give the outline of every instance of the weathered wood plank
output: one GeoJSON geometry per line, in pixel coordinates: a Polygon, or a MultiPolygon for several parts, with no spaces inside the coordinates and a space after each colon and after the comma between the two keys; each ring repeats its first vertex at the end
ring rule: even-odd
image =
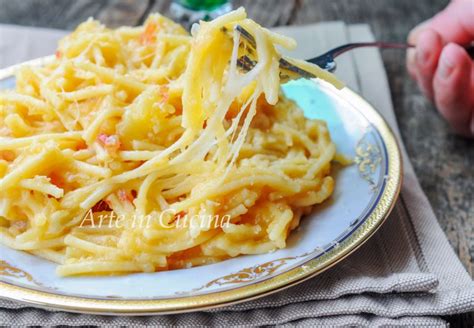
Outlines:
{"type": "Polygon", "coordinates": [[[233,2],[234,9],[242,6],[246,9],[248,16],[260,24],[267,27],[286,25],[290,24],[290,20],[296,9],[296,1],[292,0],[275,0],[271,1],[265,0],[238,0],[233,2]]]}
{"type": "Polygon", "coordinates": [[[150,13],[155,13],[157,12],[167,16],[170,16],[169,8],[172,1],[170,0],[151,0],[150,13]]]}
{"type": "Polygon", "coordinates": [[[150,1],[144,0],[136,1],[138,0],[116,0],[112,1],[109,1],[109,4],[103,8],[97,17],[100,21],[110,27],[116,27],[126,25],[131,26],[139,24],[145,19],[148,13],[147,11],[150,1]]]}
{"type": "Polygon", "coordinates": [[[136,25],[146,8],[148,0],[84,0],[72,1],[50,0],[24,0],[20,1],[0,0],[0,22],[2,23],[54,28],[61,29],[73,29],[80,23],[90,17],[99,18],[105,23],[113,26],[126,25],[136,25]]]}

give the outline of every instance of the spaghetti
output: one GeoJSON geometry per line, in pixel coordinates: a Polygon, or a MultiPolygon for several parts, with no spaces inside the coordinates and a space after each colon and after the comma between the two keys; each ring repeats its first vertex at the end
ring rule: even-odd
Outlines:
{"type": "MultiPolygon", "coordinates": [[[[88,20],[61,41],[54,61],[41,67],[22,66],[16,74],[16,89],[0,92],[0,241],[8,247],[29,252],[58,263],[57,273],[64,276],[86,274],[110,274],[166,270],[212,263],[243,254],[258,254],[285,247],[288,234],[298,226],[302,216],[331,195],[334,183],[330,171],[335,149],[324,122],[306,119],[300,109],[280,93],[279,57],[276,46],[294,47],[294,41],[268,31],[247,18],[242,8],[210,22],[200,22],[190,35],[177,24],[157,14],[151,15],[142,27],[126,27],[110,30],[93,20],[88,20]],[[255,37],[257,64],[248,72],[239,71],[236,58],[249,51],[233,27],[239,23],[255,37]]],[[[338,82],[326,73],[319,75],[338,82]]]]}

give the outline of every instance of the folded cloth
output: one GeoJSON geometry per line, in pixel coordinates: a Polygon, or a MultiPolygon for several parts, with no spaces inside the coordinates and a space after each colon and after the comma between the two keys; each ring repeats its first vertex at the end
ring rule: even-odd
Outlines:
{"type": "MultiPolygon", "coordinates": [[[[64,325],[141,326],[147,325],[162,326],[179,325],[186,326],[209,325],[244,326],[264,325],[357,326],[445,326],[446,322],[438,316],[466,312],[474,310],[474,284],[456,256],[439,226],[428,201],[420,187],[402,144],[405,170],[401,196],[388,220],[368,242],[351,256],[326,272],[299,285],[260,299],[223,308],[186,314],[140,317],[131,317],[88,315],[36,309],[24,304],[4,300],[0,300],[0,325],[64,325]]],[[[401,142],[391,101],[388,83],[379,51],[375,49],[363,49],[345,55],[338,60],[338,75],[353,89],[374,105],[385,118],[401,142]]],[[[277,31],[295,38],[299,45],[295,57],[308,58],[327,49],[347,42],[372,41],[374,37],[367,25],[346,25],[341,22],[330,22],[313,25],[281,27],[277,31]]],[[[44,55],[54,53],[57,40],[66,32],[0,25],[0,65],[5,66],[44,55]]]]}

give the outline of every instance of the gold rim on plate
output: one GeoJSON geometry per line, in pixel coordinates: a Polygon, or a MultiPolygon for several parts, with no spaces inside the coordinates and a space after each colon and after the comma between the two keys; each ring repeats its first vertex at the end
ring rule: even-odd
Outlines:
{"type": "MultiPolygon", "coordinates": [[[[282,290],[298,284],[319,274],[338,263],[357,249],[371,237],[383,223],[393,208],[400,191],[403,171],[400,150],[397,142],[391,130],[384,120],[372,106],[360,96],[347,87],[339,92],[339,97],[346,101],[363,113],[366,118],[376,129],[385,145],[388,165],[387,173],[390,178],[386,180],[384,189],[371,213],[355,231],[338,245],[322,255],[305,263],[304,268],[300,266],[265,280],[248,285],[228,290],[213,292],[207,294],[161,299],[135,299],[131,300],[123,299],[102,299],[63,295],[19,286],[4,282],[0,282],[0,298],[21,302],[29,305],[43,308],[93,314],[128,315],[163,314],[180,313],[221,307],[256,299],[282,290]]],[[[0,80],[10,77],[19,66],[26,65],[41,65],[53,59],[53,55],[30,61],[0,70],[0,80]]]]}

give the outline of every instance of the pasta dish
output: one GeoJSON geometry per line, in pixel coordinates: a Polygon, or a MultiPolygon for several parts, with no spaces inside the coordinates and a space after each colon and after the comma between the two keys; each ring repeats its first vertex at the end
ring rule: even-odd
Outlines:
{"type": "MultiPolygon", "coordinates": [[[[325,121],[305,119],[303,112],[280,92],[279,47],[295,48],[294,40],[273,33],[247,18],[245,11],[241,8],[210,22],[203,22],[194,26],[190,34],[177,24],[158,14],[151,15],[143,26],[108,29],[91,18],[60,42],[54,60],[40,67],[24,65],[16,71],[16,89],[0,91],[0,242],[8,247],[30,253],[58,263],[57,273],[62,276],[90,274],[119,274],[177,269],[213,263],[241,255],[266,253],[285,247],[289,233],[299,225],[301,217],[332,194],[334,181],[330,174],[335,152],[325,121]],[[256,38],[255,50],[249,47],[234,28],[239,23],[256,38]],[[257,64],[247,72],[239,68],[237,58],[251,52],[257,64]]],[[[339,82],[331,75],[315,66],[311,68],[315,75],[339,86],[339,82]]]]}

